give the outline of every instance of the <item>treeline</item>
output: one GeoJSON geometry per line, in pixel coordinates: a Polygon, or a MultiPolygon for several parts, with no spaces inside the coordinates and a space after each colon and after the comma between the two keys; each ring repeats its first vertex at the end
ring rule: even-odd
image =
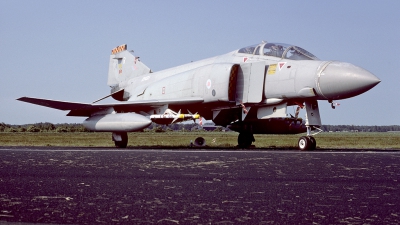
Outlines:
{"type": "MultiPolygon", "coordinates": [[[[60,133],[69,132],[92,132],[87,129],[81,124],[72,123],[54,124],[45,122],[47,123],[40,123],[21,125],[13,125],[2,123],[0,123],[0,132],[33,132],[31,133],[40,132],[56,132],[60,133]]],[[[180,131],[199,131],[204,129],[198,125],[193,123],[189,124],[185,123],[181,123],[168,125],[159,125],[152,123],[149,127],[143,130],[143,132],[157,132],[180,131]]],[[[222,131],[222,127],[216,127],[212,130],[218,131],[222,131]]]]}
{"type": "Polygon", "coordinates": [[[49,123],[45,122],[47,123],[40,123],[21,125],[11,125],[3,123],[0,123],[0,132],[33,132],[31,133],[40,132],[57,132],[61,133],[68,132],[91,132],[85,128],[82,124],[68,124],[70,123],[56,124],[49,123]]]}
{"type": "Polygon", "coordinates": [[[324,125],[320,128],[326,132],[374,132],[383,132],[396,131],[400,131],[400,126],[398,125],[384,126],[364,126],[346,125],[324,125]]]}
{"type": "MultiPolygon", "coordinates": [[[[21,125],[11,125],[3,123],[0,123],[0,132],[57,132],[61,133],[68,132],[92,132],[85,128],[82,124],[71,123],[55,124],[49,123],[40,123],[21,125]]],[[[168,125],[159,125],[152,123],[149,127],[143,130],[145,132],[159,132],[182,131],[189,131],[193,132],[206,130],[209,131],[224,131],[227,129],[220,127],[216,127],[211,124],[207,124],[203,127],[201,127],[197,124],[193,123],[180,123],[168,125]]],[[[396,131],[400,132],[400,125],[384,126],[365,126],[343,125],[324,125],[320,128],[326,132],[381,132],[396,131]]]]}

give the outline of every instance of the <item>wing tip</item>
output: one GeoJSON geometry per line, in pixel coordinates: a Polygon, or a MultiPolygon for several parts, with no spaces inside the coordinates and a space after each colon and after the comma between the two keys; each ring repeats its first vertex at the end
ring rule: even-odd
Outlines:
{"type": "Polygon", "coordinates": [[[19,101],[23,101],[28,98],[25,96],[23,97],[22,97],[15,99],[19,101]]]}

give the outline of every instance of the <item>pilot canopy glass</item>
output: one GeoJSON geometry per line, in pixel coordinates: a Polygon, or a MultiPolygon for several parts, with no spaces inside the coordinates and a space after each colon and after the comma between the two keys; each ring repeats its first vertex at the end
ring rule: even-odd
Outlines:
{"type": "Polygon", "coordinates": [[[258,44],[239,49],[237,53],[242,53],[256,55],[269,56],[276,57],[284,59],[299,60],[318,60],[318,58],[311,53],[300,47],[292,45],[280,43],[261,43],[263,44],[258,44]]]}

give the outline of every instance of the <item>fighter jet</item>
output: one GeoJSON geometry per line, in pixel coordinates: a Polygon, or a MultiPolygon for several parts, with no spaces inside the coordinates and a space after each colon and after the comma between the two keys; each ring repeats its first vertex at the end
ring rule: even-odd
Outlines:
{"type": "Polygon", "coordinates": [[[218,56],[186,64],[157,72],[154,72],[143,63],[124,44],[112,49],[109,60],[108,83],[112,93],[92,103],[79,103],[27,97],[22,97],[17,100],[57,109],[69,111],[67,116],[88,117],[82,124],[89,130],[101,132],[112,132],[112,138],[116,147],[125,148],[128,142],[127,132],[141,131],[152,123],[166,124],[202,118],[213,121],[217,125],[226,127],[238,132],[238,147],[249,148],[255,140],[253,134],[289,134],[307,133],[298,139],[298,149],[303,150],[311,150],[316,148],[316,141],[313,136],[320,131],[321,121],[318,100],[327,101],[335,107],[334,101],[353,97],[368,91],[380,82],[376,76],[364,69],[346,62],[320,60],[310,52],[298,46],[280,43],[264,42],[249,46],[218,56]],[[110,96],[120,102],[103,104],[97,102],[110,96]],[[295,115],[288,114],[288,106],[298,106],[295,115]],[[306,112],[304,119],[298,117],[299,111],[304,107],[306,112]]]}

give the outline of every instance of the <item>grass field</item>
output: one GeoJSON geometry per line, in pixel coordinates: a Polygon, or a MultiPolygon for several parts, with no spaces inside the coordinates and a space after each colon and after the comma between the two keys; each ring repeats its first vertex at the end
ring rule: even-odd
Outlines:
{"type": "MultiPolygon", "coordinates": [[[[111,139],[111,133],[0,133],[0,146],[66,146],[89,147],[113,147],[114,143],[111,139]]],[[[128,147],[185,147],[189,145],[191,140],[193,141],[198,137],[203,137],[206,141],[206,145],[210,147],[221,148],[235,148],[237,144],[237,137],[238,133],[234,132],[178,132],[156,133],[148,133],[129,133],[129,138],[128,147]]],[[[396,133],[383,132],[381,133],[366,133],[361,132],[357,133],[322,133],[316,136],[317,144],[317,148],[350,149],[400,149],[400,132],[396,133]]],[[[300,135],[254,135],[256,140],[253,144],[258,148],[297,148],[297,142],[300,135]]]]}

